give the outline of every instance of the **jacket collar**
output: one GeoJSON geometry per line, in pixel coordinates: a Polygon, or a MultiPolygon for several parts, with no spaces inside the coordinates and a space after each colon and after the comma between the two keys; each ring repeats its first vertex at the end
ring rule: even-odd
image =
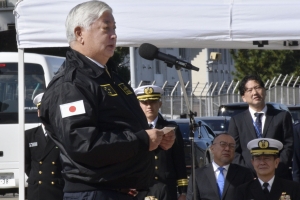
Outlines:
{"type": "Polygon", "coordinates": [[[101,68],[95,63],[82,54],[76,51],[77,50],[69,49],[71,50],[67,52],[66,57],[67,57],[66,61],[68,66],[74,67],[76,68],[83,73],[93,78],[96,78],[103,74],[105,72],[105,68],[101,68]]]}

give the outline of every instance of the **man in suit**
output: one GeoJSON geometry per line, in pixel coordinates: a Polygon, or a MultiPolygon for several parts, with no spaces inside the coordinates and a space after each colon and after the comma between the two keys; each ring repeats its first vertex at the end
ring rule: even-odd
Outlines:
{"type": "MultiPolygon", "coordinates": [[[[27,196],[28,200],[63,200],[63,190],[64,182],[61,173],[60,152],[58,148],[52,140],[48,139],[47,133],[45,131],[43,124],[39,126],[25,131],[25,172],[28,177],[27,183],[28,181],[27,196]]],[[[37,107],[39,117],[39,108],[43,93],[41,93],[34,98],[33,102],[37,107]]]]}
{"type": "Polygon", "coordinates": [[[293,173],[292,172],[293,180],[293,181],[300,182],[300,124],[298,121],[295,125],[294,123],[294,146],[293,163],[292,169],[293,173]]]}
{"type": "Polygon", "coordinates": [[[186,200],[187,184],[188,184],[184,152],[183,139],[180,131],[176,123],[167,121],[159,114],[159,110],[162,105],[161,98],[162,93],[163,95],[163,89],[157,86],[153,85],[145,85],[135,89],[135,93],[140,103],[142,109],[146,116],[150,128],[162,129],[165,127],[176,127],[175,129],[176,139],[173,145],[170,149],[166,151],[158,147],[155,151],[155,175],[154,179],[167,185],[168,191],[168,198],[171,200],[177,199],[177,191],[179,194],[178,200],[186,200]]]}
{"type": "Polygon", "coordinates": [[[250,199],[261,200],[270,200],[287,199],[296,200],[300,199],[300,184],[292,181],[283,179],[275,175],[275,170],[278,166],[280,161],[279,156],[279,151],[283,148],[283,144],[279,141],[274,139],[266,138],[259,138],[250,141],[247,145],[247,147],[250,151],[252,155],[251,162],[256,172],[258,178],[250,181],[242,185],[237,188],[236,200],[246,200],[250,199]]]}
{"type": "Polygon", "coordinates": [[[193,191],[193,187],[191,178],[189,182],[188,189],[187,200],[230,200],[235,199],[236,187],[253,179],[253,177],[250,169],[241,166],[236,164],[231,163],[234,157],[235,142],[233,137],[226,133],[222,133],[216,136],[210,149],[213,155],[213,162],[195,171],[195,181],[196,185],[195,190],[197,191],[193,191]],[[196,193],[196,199],[193,199],[194,193],[196,193]]]}
{"type": "Polygon", "coordinates": [[[239,91],[243,101],[249,104],[249,109],[232,117],[229,124],[228,132],[232,135],[236,142],[235,158],[233,162],[250,168],[255,176],[255,171],[251,163],[251,155],[246,147],[248,142],[257,138],[272,138],[281,141],[284,145],[280,155],[280,162],[278,167],[276,170],[276,175],[283,178],[291,180],[292,178],[290,167],[293,154],[293,130],[292,119],[290,113],[283,110],[279,110],[265,104],[266,90],[262,81],[258,75],[248,75],[243,78],[239,86],[239,91]]]}

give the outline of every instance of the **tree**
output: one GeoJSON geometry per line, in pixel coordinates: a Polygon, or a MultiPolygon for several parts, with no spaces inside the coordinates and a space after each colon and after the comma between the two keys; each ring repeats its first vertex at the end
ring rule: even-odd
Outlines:
{"type": "Polygon", "coordinates": [[[230,52],[233,57],[235,64],[236,72],[232,73],[236,80],[240,80],[246,75],[252,74],[256,74],[260,76],[264,82],[271,77],[277,76],[280,74],[284,75],[289,74],[300,75],[300,51],[296,50],[251,50],[241,49],[236,51],[231,49],[230,52]]]}
{"type": "Polygon", "coordinates": [[[130,79],[130,72],[129,67],[130,69],[128,56],[129,54],[129,48],[127,47],[117,47],[115,51],[114,55],[111,59],[117,64],[117,68],[116,69],[118,74],[128,83],[130,79]]]}

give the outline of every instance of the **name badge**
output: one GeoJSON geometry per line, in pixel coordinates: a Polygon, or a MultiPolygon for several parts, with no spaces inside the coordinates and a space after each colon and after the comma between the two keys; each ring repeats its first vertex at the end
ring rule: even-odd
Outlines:
{"type": "Polygon", "coordinates": [[[34,147],[38,146],[38,143],[36,142],[32,142],[34,143],[29,143],[29,147],[34,147]]]}

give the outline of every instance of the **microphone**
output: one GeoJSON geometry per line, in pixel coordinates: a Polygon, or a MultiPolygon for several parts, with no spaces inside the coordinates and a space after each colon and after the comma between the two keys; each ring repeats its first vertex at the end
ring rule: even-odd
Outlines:
{"type": "Polygon", "coordinates": [[[157,59],[163,61],[167,64],[168,67],[173,67],[171,66],[175,65],[175,67],[180,67],[185,68],[191,70],[199,71],[199,68],[196,67],[185,61],[178,59],[174,56],[160,52],[159,52],[157,47],[151,44],[147,43],[143,43],[139,48],[139,55],[143,58],[148,60],[152,60],[157,59]]]}

